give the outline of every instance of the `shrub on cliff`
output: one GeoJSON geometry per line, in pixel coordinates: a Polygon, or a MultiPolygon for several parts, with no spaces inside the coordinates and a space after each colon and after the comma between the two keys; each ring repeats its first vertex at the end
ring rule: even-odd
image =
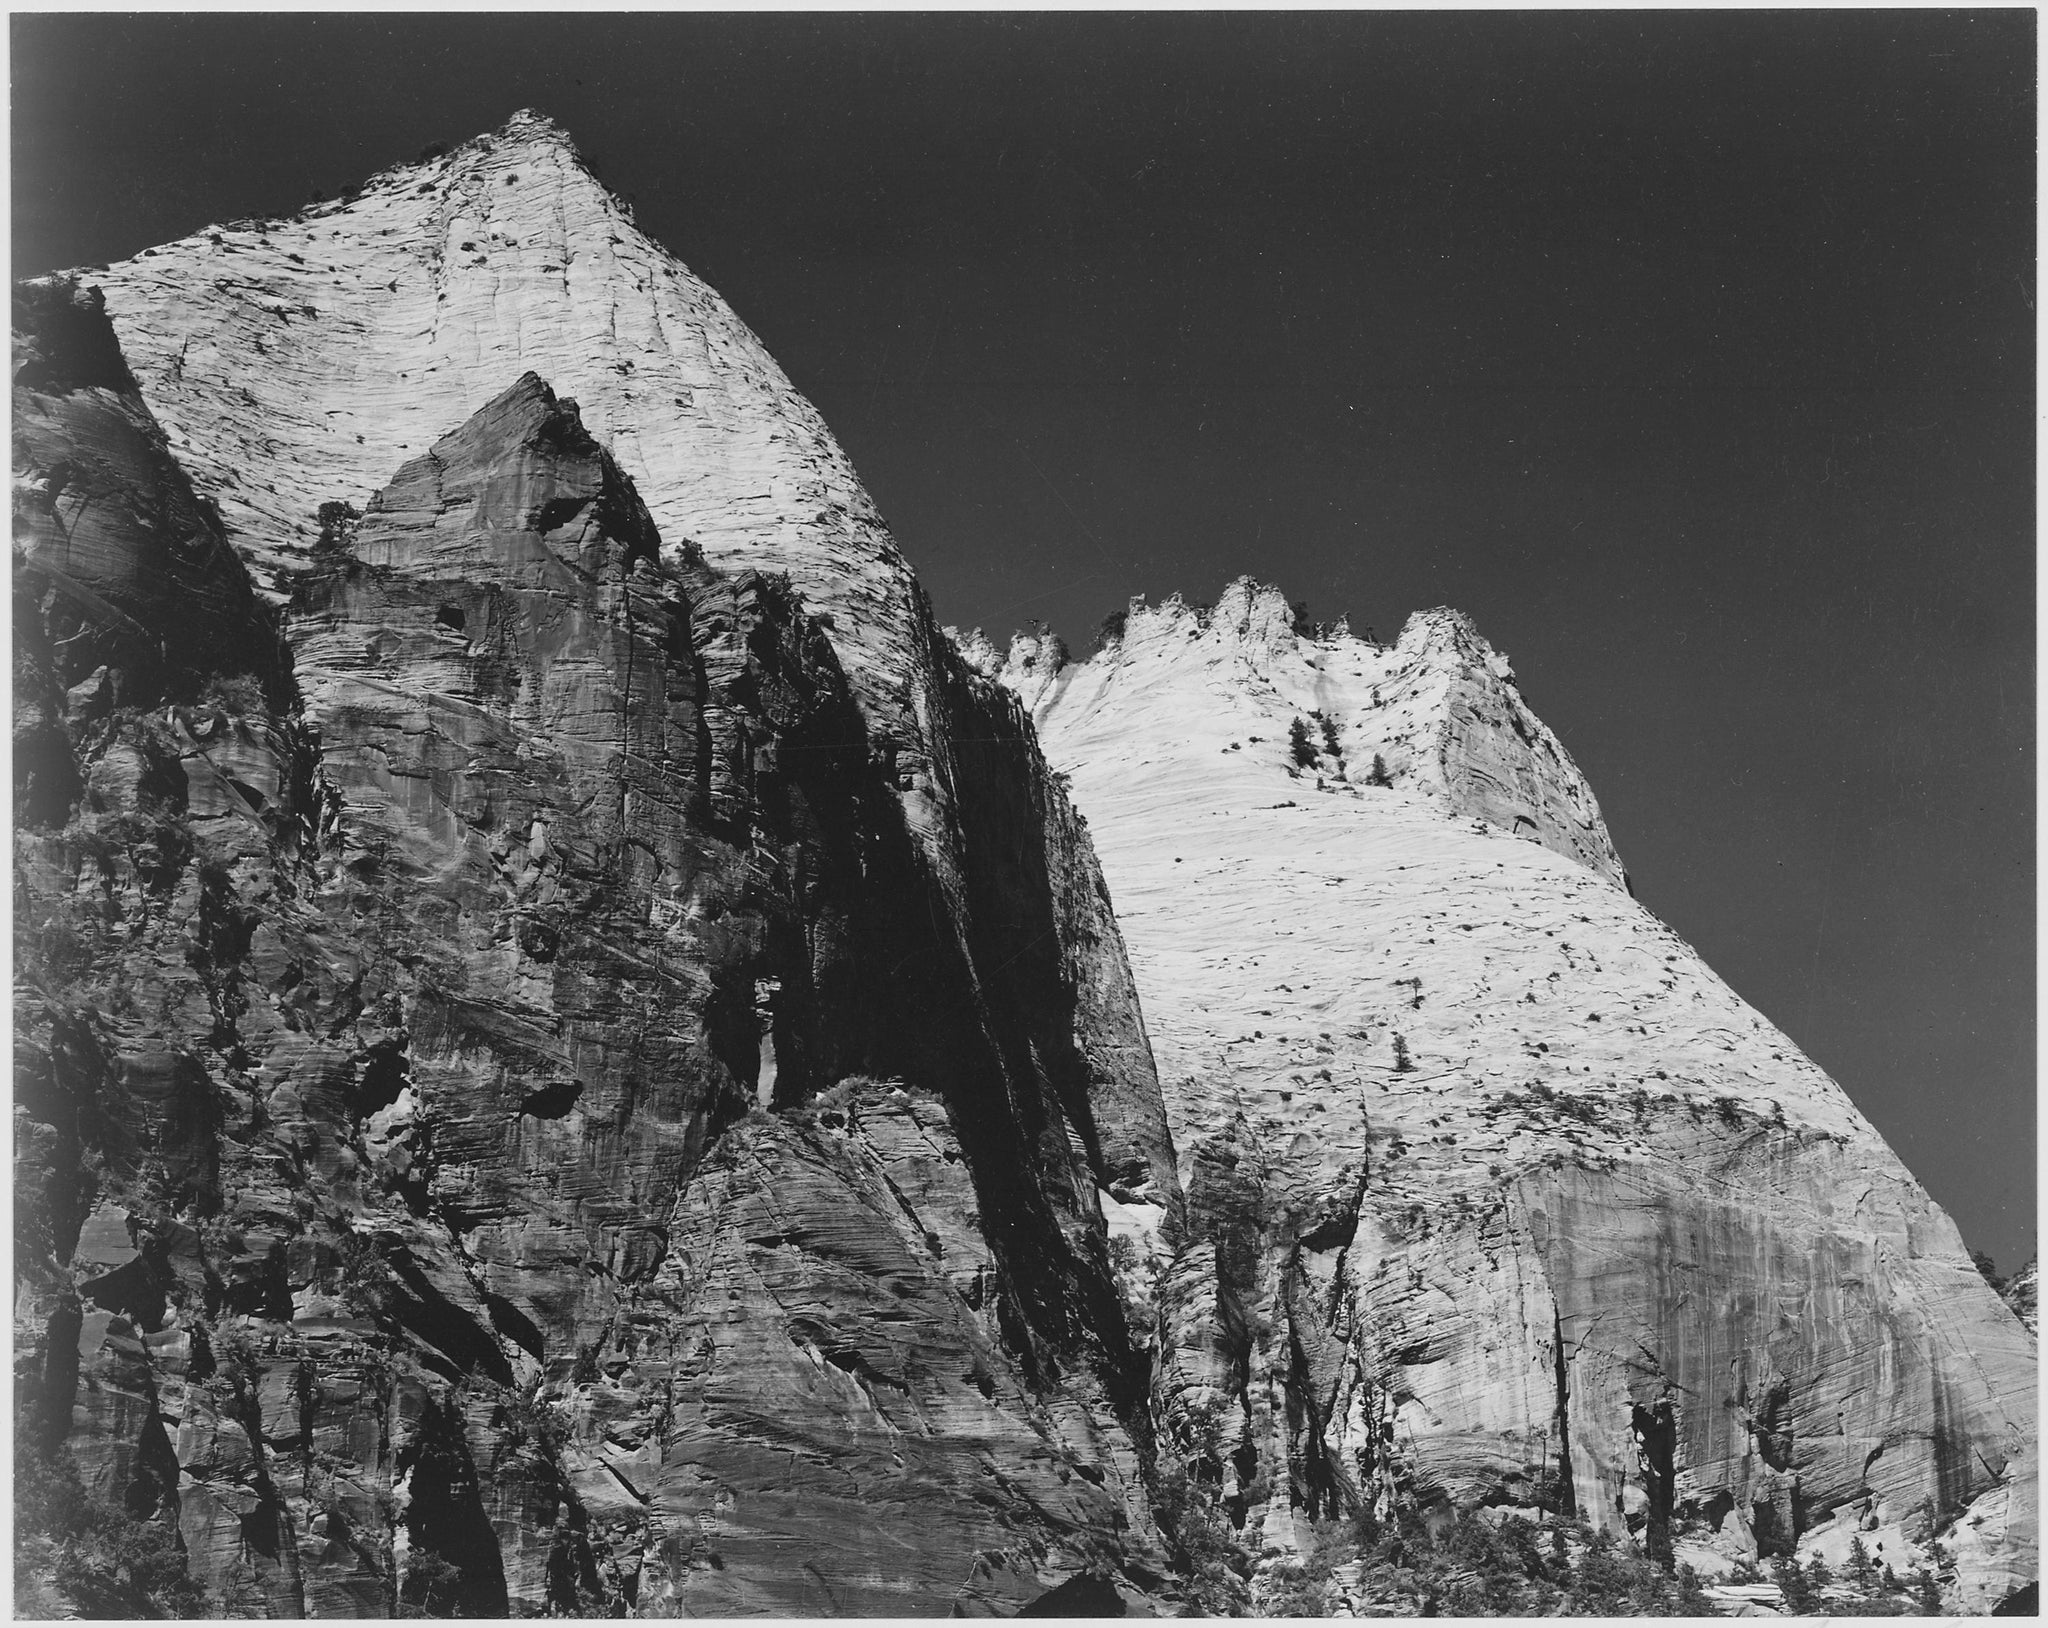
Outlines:
{"type": "Polygon", "coordinates": [[[1249,1594],[1244,1580],[1250,1573],[1253,1561],[1217,1504],[1214,1493],[1178,1467],[1161,1468],[1151,1489],[1151,1505],[1162,1534],[1167,1538],[1187,1603],[1196,1615],[1243,1615],[1249,1594]]]}
{"type": "Polygon", "coordinates": [[[1709,1616],[1713,1609],[1688,1567],[1671,1570],[1607,1534],[1596,1535],[1576,1521],[1536,1513],[1437,1512],[1427,1517],[1404,1498],[1384,1523],[1363,1511],[1346,1528],[1334,1522],[1320,1528],[1301,1564],[1277,1569],[1263,1606],[1273,1613],[1325,1614],[1337,1603],[1330,1595],[1337,1568],[1357,1562],[1356,1581],[1345,1586],[1353,1607],[1366,1615],[1515,1616],[1709,1616]]]}
{"type": "Polygon", "coordinates": [[[341,555],[351,553],[362,515],[351,503],[336,500],[320,504],[316,517],[320,529],[312,551],[317,555],[341,555]]]}
{"type": "Polygon", "coordinates": [[[15,1513],[15,1607],[18,1618],[48,1620],[66,1618],[196,1618],[212,1615],[205,1595],[191,1580],[175,1529],[163,1520],[144,1520],[88,1492],[67,1449],[46,1456],[30,1447],[28,1434],[18,1428],[13,1489],[15,1513]]]}
{"type": "Polygon", "coordinates": [[[409,1555],[401,1591],[398,1616],[408,1619],[441,1618],[470,1614],[462,1609],[462,1574],[456,1566],[430,1551],[409,1555]]]}

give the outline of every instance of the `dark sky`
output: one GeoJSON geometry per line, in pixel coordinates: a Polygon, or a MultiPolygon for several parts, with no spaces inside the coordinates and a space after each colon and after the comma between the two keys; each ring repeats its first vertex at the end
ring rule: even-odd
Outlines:
{"type": "Polygon", "coordinates": [[[1100,617],[1134,593],[1205,596],[1247,570],[1387,638],[1414,608],[1454,603],[1514,658],[1526,694],[1588,772],[1643,900],[1844,1084],[1977,1245],[2013,1267],[2034,1250],[2033,13],[1639,13],[21,17],[12,21],[15,269],[115,259],[220,218],[280,212],[532,104],[564,122],[649,231],[727,296],[834,425],[946,619],[1002,632],[1040,616],[1084,650],[1100,617]]]}

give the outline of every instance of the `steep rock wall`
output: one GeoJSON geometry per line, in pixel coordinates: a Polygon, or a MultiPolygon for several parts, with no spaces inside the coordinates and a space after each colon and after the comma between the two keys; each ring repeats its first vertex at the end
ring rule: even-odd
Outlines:
{"type": "MultiPolygon", "coordinates": [[[[529,374],[405,465],[356,523],[333,516],[280,617],[261,606],[134,392],[69,363],[18,387],[17,495],[58,545],[78,527],[44,493],[127,483],[136,514],[189,516],[189,532],[139,522],[98,543],[97,581],[167,582],[129,666],[75,682],[87,655],[120,650],[127,613],[59,593],[18,553],[19,646],[75,790],[59,810],[40,772],[17,790],[19,1348],[36,1445],[67,1450],[99,1496],[176,1527],[214,1608],[237,1615],[621,1610],[977,1612],[1018,1605],[1085,1570],[1159,1577],[1145,1494],[1144,1378],[1105,1263],[1099,1188],[1170,1164],[1160,1106],[1092,1096],[1106,1077],[1144,1078],[1150,1056],[1026,1073],[1013,1052],[1143,1034],[1083,938],[1074,878],[1100,884],[1040,769],[1012,808],[1014,761],[966,772],[975,819],[1033,839],[1006,897],[1054,934],[1037,975],[1067,987],[1012,1040],[966,1002],[926,1022],[930,986],[896,976],[916,956],[973,993],[946,946],[978,929],[1005,956],[1014,923],[933,920],[917,854],[874,764],[835,651],[782,582],[668,551],[631,483],[566,402],[529,374]],[[238,621],[186,672],[153,656],[154,621],[225,605],[238,621]]],[[[63,348],[31,333],[18,356],[63,348]]]]}
{"type": "Polygon", "coordinates": [[[1545,1502],[1712,1565],[1800,1546],[1839,1559],[1855,1534],[1904,1568],[1956,1519],[1951,1598],[1984,1610],[2032,1577],[2033,1340],[1972,1268],[1956,1231],[1834,1084],[1628,896],[1591,793],[1463,617],[1424,613],[1391,649],[1296,630],[1279,593],[1237,582],[1210,608],[1132,605],[1119,636],[1087,664],[1057,666],[1034,638],[977,658],[1029,698],[1048,751],[1092,825],[1132,951],[1187,1185],[1186,1228],[1160,1240],[1167,1431],[1268,1558],[1293,1553],[1308,1519],[1404,1491],[1423,1500],[1545,1502]],[[1296,719],[1315,760],[1298,762],[1296,719]]]}
{"type": "MultiPolygon", "coordinates": [[[[899,880],[932,930],[893,953],[899,1000],[920,989],[940,1018],[903,1039],[920,1057],[903,1065],[931,1082],[1000,1027],[993,1069],[1011,1099],[1098,1094],[1114,1148],[1090,1146],[1096,1184],[1142,1163],[1166,1198],[1171,1164],[1160,1119],[1134,1120],[1131,1107],[1158,1090],[1116,932],[1089,843],[1014,712],[960,663],[841,449],[759,340],[714,291],[640,231],[550,120],[524,111],[494,133],[374,177],[344,198],[283,220],[230,222],[92,273],[143,395],[197,489],[218,504],[228,536],[268,593],[282,597],[316,560],[321,503],[361,501],[392,469],[532,370],[569,396],[644,500],[669,563],[783,577],[829,640],[855,707],[846,738],[860,744],[870,787],[894,803],[910,861],[899,880]],[[1013,807],[1047,857],[1020,861],[1062,889],[1054,939],[1013,938],[989,920],[990,900],[1045,881],[1011,876],[1018,848],[989,809],[1013,807]]],[[[1038,931],[1044,901],[1019,901],[995,912],[1038,931]]]]}

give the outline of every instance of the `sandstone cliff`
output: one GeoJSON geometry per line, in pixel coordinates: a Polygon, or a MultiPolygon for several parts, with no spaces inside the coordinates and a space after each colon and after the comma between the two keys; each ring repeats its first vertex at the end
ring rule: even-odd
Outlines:
{"type": "MultiPolygon", "coordinates": [[[[526,111],[452,152],[381,173],[341,200],[284,220],[230,222],[92,273],[144,398],[197,491],[218,505],[227,535],[270,596],[286,596],[316,556],[321,503],[360,503],[398,467],[530,370],[579,403],[580,416],[636,485],[668,559],[783,577],[830,642],[856,709],[863,746],[910,839],[910,878],[938,935],[901,969],[944,986],[943,1006],[999,1038],[1006,1073],[1050,1072],[1067,1099],[1092,1088],[1124,1139],[1102,1150],[1103,1166],[1164,1176],[1170,1166],[1148,1052],[1128,1018],[1077,1035],[1067,1022],[1060,981],[1098,988],[1091,1013],[1135,1005],[1082,835],[1074,887],[1058,887],[1060,926],[1042,919],[1044,875],[1065,867],[1060,838],[1020,850],[990,811],[1008,800],[1061,802],[1029,742],[971,751],[990,734],[1017,735],[1005,702],[958,660],[858,479],[816,412],[722,299],[638,228],[549,119],[526,111]],[[1103,957],[1075,956],[1082,941],[1109,946],[1103,957]]],[[[953,1056],[932,1025],[930,1057],[953,1056]]]]}
{"type": "Polygon", "coordinates": [[[1836,1086],[1631,898],[1590,789],[1517,692],[1509,666],[1454,612],[1418,614],[1391,647],[1297,630],[1279,592],[1239,580],[1212,607],[1133,605],[1106,648],[1085,664],[1056,666],[1033,638],[977,659],[1030,699],[1043,740],[1092,824],[1139,978],[1187,1184],[1188,1224],[1158,1244],[1170,1350],[1159,1388],[1179,1443],[1200,1456],[1255,1552],[1292,1553],[1309,1519],[1406,1489],[1425,1500],[1545,1502],[1677,1548],[1709,1572],[1738,1555],[1815,1549],[1838,1561],[1853,1534],[1904,1568],[1957,1517],[1951,1602],[1984,1611],[2034,1576],[2034,1341],[1974,1270],[1955,1230],[1836,1086]]]}
{"type": "Polygon", "coordinates": [[[176,1530],[213,1609],[233,1614],[982,1612],[1015,1607],[1084,1572],[1140,1592],[1164,1570],[1147,1505],[1146,1366],[1116,1299],[1100,1202],[1170,1195],[1171,1153],[1121,944],[1086,840],[1007,694],[943,660],[927,670],[956,822],[957,890],[938,881],[831,641],[785,576],[715,570],[693,546],[668,547],[634,483],[569,402],[528,371],[404,463],[358,515],[334,506],[273,608],[252,592],[235,550],[261,552],[186,481],[91,292],[51,279],[20,291],[16,333],[18,1328],[32,1447],[67,1454],[98,1498],[176,1530]]]}
{"type": "Polygon", "coordinates": [[[1214,608],[1133,606],[1107,652],[1077,667],[1049,640],[949,642],[823,423],[724,302],[641,233],[545,119],[528,116],[288,220],[234,222],[86,275],[25,283],[16,293],[17,1355],[24,1441],[153,1538],[173,1533],[214,1610],[246,1615],[442,1613],[970,1614],[1196,1600],[1184,1465],[1265,1561],[1294,1551],[1307,1521],[1391,1500],[1550,1504],[1698,1559],[1865,1542],[1905,1558],[1946,1533],[1951,1603],[1989,1610],[2034,1578],[2032,1338],[1989,1292],[1944,1218],[1835,1087],[1634,903],[1591,791],[1464,617],[1424,612],[1390,649],[1300,630],[1276,592],[1234,583],[1214,608]]]}

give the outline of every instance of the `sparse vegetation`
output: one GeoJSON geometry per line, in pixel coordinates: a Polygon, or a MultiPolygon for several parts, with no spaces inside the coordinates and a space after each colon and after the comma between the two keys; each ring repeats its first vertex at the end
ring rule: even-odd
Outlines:
{"type": "Polygon", "coordinates": [[[1484,1616],[1708,1616],[1713,1608],[1689,1568],[1670,1570],[1608,1534],[1595,1535],[1579,1523],[1529,1510],[1423,1513],[1404,1500],[1384,1523],[1363,1512],[1348,1522],[1323,1522],[1301,1562],[1277,1569],[1260,1605],[1267,1615],[1328,1615],[1339,1603],[1330,1589],[1338,1567],[1357,1568],[1345,1591],[1360,1615],[1484,1616]]]}
{"type": "Polygon", "coordinates": [[[1156,1312],[1149,1298],[1143,1260],[1135,1243],[1128,1235],[1118,1234],[1109,1238],[1108,1255],[1113,1271],[1113,1279],[1128,1323],[1134,1335],[1142,1337],[1151,1329],[1156,1319],[1156,1312]]]}
{"type": "Polygon", "coordinates": [[[201,706],[236,716],[262,715],[267,709],[267,702],[260,679],[251,674],[237,674],[228,676],[216,675],[209,679],[201,691],[199,701],[201,706]]]}
{"type": "Polygon", "coordinates": [[[1296,715],[1290,726],[1289,737],[1292,760],[1297,766],[1306,768],[1316,766],[1319,761],[1319,753],[1304,719],[1296,715]]]}
{"type": "Polygon", "coordinates": [[[1365,778],[1365,783],[1372,786],[1390,789],[1393,783],[1381,754],[1375,753],[1369,770],[1365,778]]]}
{"type": "Polygon", "coordinates": [[[1245,1614],[1249,1601],[1248,1579],[1254,1563],[1210,1492],[1181,1468],[1162,1469],[1151,1491],[1152,1508],[1182,1581],[1183,1594],[1194,1615],[1225,1616],[1245,1614]]]}
{"type": "Polygon", "coordinates": [[[160,1517],[149,1520],[88,1493],[66,1448],[45,1456],[32,1447],[33,1434],[18,1421],[14,1469],[15,1545],[15,1610],[26,1619],[94,1618],[194,1618],[212,1615],[207,1598],[191,1579],[176,1529],[160,1517]]]}
{"type": "Polygon", "coordinates": [[[347,501],[334,500],[321,504],[316,515],[320,529],[313,551],[316,555],[346,555],[352,552],[362,513],[347,501]]]}
{"type": "Polygon", "coordinates": [[[432,1551],[416,1550],[407,1556],[400,1596],[399,1617],[409,1619],[442,1618],[470,1614],[464,1610],[463,1575],[459,1568],[432,1551]]]}

